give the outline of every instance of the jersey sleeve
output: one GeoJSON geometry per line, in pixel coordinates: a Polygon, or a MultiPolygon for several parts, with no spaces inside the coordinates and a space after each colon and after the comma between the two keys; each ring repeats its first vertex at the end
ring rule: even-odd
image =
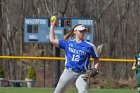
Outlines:
{"type": "Polygon", "coordinates": [[[96,45],[92,45],[90,53],[93,58],[99,58],[98,53],[97,55],[97,50],[95,46],[96,45]]]}
{"type": "Polygon", "coordinates": [[[62,40],[59,40],[59,46],[58,47],[62,49],[65,49],[66,41],[62,40]]]}

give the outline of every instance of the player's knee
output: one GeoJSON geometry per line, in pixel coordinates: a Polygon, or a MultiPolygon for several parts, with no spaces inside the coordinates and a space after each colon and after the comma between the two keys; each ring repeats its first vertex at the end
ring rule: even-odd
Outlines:
{"type": "Polygon", "coordinates": [[[140,91],[140,87],[138,87],[138,91],[140,91]]]}

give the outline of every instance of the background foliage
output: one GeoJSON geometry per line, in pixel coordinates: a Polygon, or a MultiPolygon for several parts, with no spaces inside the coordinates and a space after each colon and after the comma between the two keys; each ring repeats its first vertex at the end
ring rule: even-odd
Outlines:
{"type": "Polygon", "coordinates": [[[28,79],[35,80],[36,76],[36,73],[34,68],[31,64],[27,70],[27,74],[26,78],[28,79]]]}

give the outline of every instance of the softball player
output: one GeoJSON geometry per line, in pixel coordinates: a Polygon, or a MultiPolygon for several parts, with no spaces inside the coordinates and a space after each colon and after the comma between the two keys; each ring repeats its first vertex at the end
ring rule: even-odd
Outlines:
{"type": "Polygon", "coordinates": [[[140,54],[137,54],[135,57],[136,63],[135,61],[132,67],[133,70],[136,70],[136,81],[138,89],[138,92],[140,93],[140,54]]]}
{"type": "MultiPolygon", "coordinates": [[[[84,25],[79,25],[75,26],[71,32],[70,33],[75,35],[75,39],[73,40],[61,40],[55,39],[54,34],[54,30],[55,22],[53,22],[51,23],[50,32],[50,42],[55,46],[61,49],[64,49],[66,53],[65,54],[65,59],[66,57],[65,64],[65,68],[61,76],[60,77],[59,81],[54,91],[54,93],[64,93],[67,87],[74,82],[75,82],[76,88],[78,89],[78,93],[86,93],[88,92],[87,87],[87,83],[85,79],[83,78],[86,74],[85,73],[88,68],[90,56],[92,56],[94,59],[94,63],[92,64],[92,68],[98,69],[99,61],[99,57],[98,57],[95,45],[91,43],[84,40],[83,38],[87,31],[84,25]]],[[[68,39],[68,36],[65,38],[68,39]]]]}

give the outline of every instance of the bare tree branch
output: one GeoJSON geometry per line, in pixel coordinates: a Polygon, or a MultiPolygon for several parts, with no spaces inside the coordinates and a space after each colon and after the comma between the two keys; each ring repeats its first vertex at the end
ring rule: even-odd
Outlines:
{"type": "Polygon", "coordinates": [[[99,14],[96,20],[96,22],[98,22],[105,12],[109,10],[107,9],[110,8],[114,1],[115,0],[111,0],[108,4],[109,5],[106,5],[105,9],[104,7],[100,15],[99,14]]]}
{"type": "Polygon", "coordinates": [[[50,16],[52,16],[52,12],[51,14],[49,7],[48,6],[47,0],[44,0],[44,3],[46,8],[49,15],[50,16]]]}

